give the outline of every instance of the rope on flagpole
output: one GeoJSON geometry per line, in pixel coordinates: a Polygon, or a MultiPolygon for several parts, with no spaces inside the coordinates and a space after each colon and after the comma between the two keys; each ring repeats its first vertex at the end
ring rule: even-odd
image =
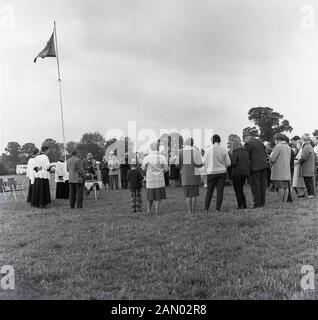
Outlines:
{"type": "Polygon", "coordinates": [[[48,100],[44,108],[43,109],[42,113],[39,119],[40,119],[36,126],[34,129],[32,137],[30,141],[33,141],[36,136],[40,133],[42,129],[41,126],[44,119],[44,117],[48,110],[53,98],[56,93],[57,89],[57,83],[55,83],[55,84],[49,99],[48,100]]]}

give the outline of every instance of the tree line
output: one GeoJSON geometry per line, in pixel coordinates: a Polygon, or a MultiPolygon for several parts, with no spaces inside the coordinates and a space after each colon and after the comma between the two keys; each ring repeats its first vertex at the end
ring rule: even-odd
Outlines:
{"type": "MultiPolygon", "coordinates": [[[[65,147],[67,158],[76,149],[82,158],[86,157],[87,153],[92,153],[97,161],[101,161],[105,153],[106,148],[117,141],[115,138],[106,141],[100,132],[84,133],[79,142],[71,141],[67,142],[65,147]]],[[[26,143],[21,146],[18,142],[12,142],[14,141],[8,143],[0,158],[0,175],[13,174],[16,172],[16,165],[21,164],[26,164],[31,157],[36,145],[31,142],[26,143]]],[[[50,138],[48,138],[43,141],[42,145],[47,145],[49,148],[49,152],[48,156],[51,162],[57,162],[64,153],[64,145],[50,138]]]]}
{"type": "MultiPolygon", "coordinates": [[[[269,107],[252,107],[248,113],[248,118],[255,126],[244,128],[242,134],[250,133],[253,136],[269,142],[273,144],[275,134],[280,133],[290,133],[293,129],[288,120],[284,119],[284,116],[269,107]]],[[[79,142],[70,141],[66,143],[66,153],[68,158],[75,149],[78,151],[80,158],[84,158],[89,152],[92,153],[97,161],[101,161],[105,153],[105,149],[118,140],[114,138],[106,141],[102,134],[98,132],[89,133],[84,133],[79,142]]],[[[36,147],[34,143],[26,143],[22,146],[17,142],[9,142],[0,158],[0,175],[15,173],[17,164],[26,164],[32,155],[33,151],[36,147]]],[[[55,162],[64,154],[64,148],[63,144],[56,141],[54,139],[48,138],[41,143],[49,146],[50,150],[49,157],[50,161],[55,162]]],[[[241,138],[235,134],[231,134],[228,138],[228,146],[233,139],[241,138]]],[[[128,137],[125,137],[123,141],[125,144],[125,149],[128,153],[128,137]]],[[[168,138],[169,148],[172,141],[170,135],[168,138]]],[[[314,136],[318,136],[318,128],[313,133],[314,136]]],[[[183,139],[180,137],[179,143],[181,148],[183,139]]]]}

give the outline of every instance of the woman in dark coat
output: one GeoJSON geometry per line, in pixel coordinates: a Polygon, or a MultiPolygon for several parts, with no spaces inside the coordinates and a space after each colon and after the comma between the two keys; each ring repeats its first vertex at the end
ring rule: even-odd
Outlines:
{"type": "Polygon", "coordinates": [[[102,180],[103,185],[105,190],[106,190],[106,184],[110,185],[109,184],[109,170],[107,160],[106,162],[105,157],[103,157],[103,159],[100,164],[100,168],[102,180]]]}
{"type": "Polygon", "coordinates": [[[171,186],[174,187],[178,186],[178,183],[180,179],[180,170],[177,165],[177,157],[173,152],[172,154],[169,162],[170,166],[170,178],[171,186]]]}
{"type": "Polygon", "coordinates": [[[231,174],[233,182],[233,185],[235,192],[238,205],[238,209],[247,209],[246,198],[244,192],[244,185],[248,176],[249,169],[248,154],[246,150],[241,143],[237,139],[233,143],[233,151],[231,155],[231,164],[232,162],[231,170],[231,174]]]}

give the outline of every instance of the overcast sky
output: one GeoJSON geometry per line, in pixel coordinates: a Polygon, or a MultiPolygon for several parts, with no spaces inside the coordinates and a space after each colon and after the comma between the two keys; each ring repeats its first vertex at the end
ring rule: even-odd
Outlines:
{"type": "Polygon", "coordinates": [[[309,132],[318,127],[317,106],[318,98],[317,81],[318,75],[317,24],[310,29],[302,28],[304,15],[301,11],[304,5],[311,5],[318,10],[318,3],[314,1],[256,0],[149,0],[52,1],[45,0],[11,1],[1,1],[0,52],[1,153],[8,141],[35,142],[38,146],[46,137],[62,141],[60,114],[57,85],[56,58],[39,59],[35,65],[32,60],[43,49],[53,30],[53,20],[57,21],[58,46],[63,84],[63,96],[65,111],[66,141],[78,141],[84,132],[99,130],[104,135],[110,128],[117,128],[127,131],[127,120],[137,120],[137,129],[152,128],[158,132],[163,128],[208,128],[226,138],[229,133],[241,134],[244,127],[251,125],[247,118],[247,111],[254,106],[270,106],[285,116],[294,128],[294,135],[309,132]],[[14,10],[14,23],[8,27],[5,22],[8,5],[14,10]]]}

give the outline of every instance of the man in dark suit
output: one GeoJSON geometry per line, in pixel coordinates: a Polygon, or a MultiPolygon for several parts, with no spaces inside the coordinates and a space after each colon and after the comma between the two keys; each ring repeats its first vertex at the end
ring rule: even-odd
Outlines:
{"type": "Polygon", "coordinates": [[[72,153],[72,157],[71,158],[67,160],[67,169],[69,173],[70,196],[70,205],[71,209],[75,209],[75,203],[77,203],[77,208],[82,208],[85,177],[85,173],[81,160],[78,158],[77,151],[73,151],[72,153]]]}
{"type": "Polygon", "coordinates": [[[251,189],[253,196],[254,204],[254,208],[262,207],[265,206],[266,195],[267,181],[267,162],[266,149],[264,143],[258,139],[252,137],[248,133],[242,137],[245,143],[245,147],[249,155],[249,172],[250,170],[249,179],[251,189]]]}

